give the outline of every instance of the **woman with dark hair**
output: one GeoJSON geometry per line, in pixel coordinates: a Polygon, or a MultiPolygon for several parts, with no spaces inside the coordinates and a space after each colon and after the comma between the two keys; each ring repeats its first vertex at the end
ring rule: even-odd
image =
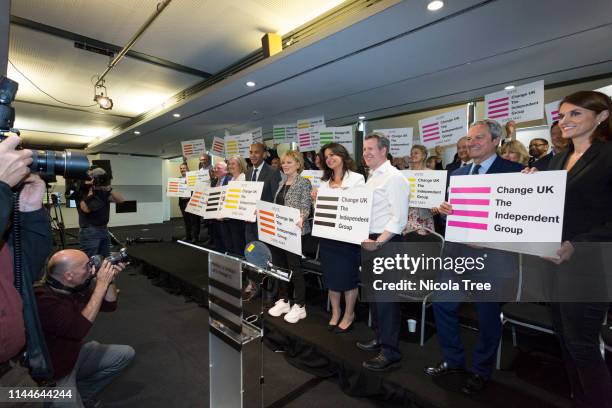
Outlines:
{"type": "Polygon", "coordinates": [[[608,293],[604,293],[610,283],[604,281],[605,275],[601,250],[593,243],[612,242],[612,144],[608,142],[612,137],[612,100],[605,94],[593,91],[580,91],[565,97],[559,105],[559,125],[564,139],[569,140],[568,148],[554,156],[549,163],[548,170],[567,170],[567,182],[561,247],[557,253],[559,258],[552,261],[560,266],[555,270],[554,292],[560,300],[572,300],[572,302],[556,303],[551,304],[554,330],[559,339],[575,405],[582,407],[612,407],[612,384],[610,375],[599,349],[600,331],[609,307],[608,293]]]}
{"type": "MultiPolygon", "coordinates": [[[[332,308],[332,315],[328,324],[328,329],[338,333],[346,333],[350,331],[355,317],[354,309],[357,298],[359,279],[358,275],[360,264],[360,246],[339,241],[321,238],[319,245],[319,253],[325,284],[329,291],[329,297],[332,308]],[[345,311],[343,317],[341,311],[341,293],[345,294],[345,311]]],[[[330,143],[322,147],[320,154],[324,158],[322,162],[323,172],[320,189],[339,188],[348,188],[365,185],[364,177],[360,174],[355,172],[355,164],[344,146],[337,143],[330,143]]],[[[312,195],[315,200],[317,193],[316,189],[312,195]]]]}

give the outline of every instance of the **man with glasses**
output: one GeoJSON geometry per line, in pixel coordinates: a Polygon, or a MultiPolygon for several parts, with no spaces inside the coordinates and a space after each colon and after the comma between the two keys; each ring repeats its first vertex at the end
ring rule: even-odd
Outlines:
{"type": "Polygon", "coordinates": [[[124,269],[124,264],[113,265],[105,260],[96,273],[93,263],[84,252],[72,249],[58,251],[50,258],[45,284],[35,290],[42,327],[54,369],[54,379],[58,388],[77,388],[76,406],[97,406],[96,395],[131,362],[135,354],[134,349],[127,345],[114,345],[101,344],[95,341],[83,342],[100,311],[107,312],[115,311],[117,304],[117,292],[114,282],[115,277],[124,269]],[[95,284],[90,284],[95,278],[95,284]]]}
{"type": "Polygon", "coordinates": [[[547,155],[549,147],[548,140],[541,138],[536,138],[531,140],[529,146],[529,150],[530,158],[528,164],[529,167],[534,167],[535,163],[547,155]]]}

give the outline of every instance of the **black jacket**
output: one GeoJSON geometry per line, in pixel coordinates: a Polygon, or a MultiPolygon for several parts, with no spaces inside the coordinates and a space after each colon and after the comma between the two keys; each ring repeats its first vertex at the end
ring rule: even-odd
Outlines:
{"type": "MultiPolygon", "coordinates": [[[[258,174],[257,181],[264,182],[264,185],[261,197],[261,201],[272,202],[281,180],[281,175],[279,170],[274,170],[271,166],[264,162],[260,174],[258,174]]],[[[245,181],[251,181],[253,172],[253,168],[249,168],[245,175],[245,181]]]]}
{"type": "MultiPolygon", "coordinates": [[[[52,239],[49,219],[46,209],[42,208],[36,211],[24,213],[20,212],[21,223],[22,273],[21,285],[22,285],[21,295],[23,302],[23,313],[26,332],[28,362],[30,366],[30,375],[37,380],[44,380],[52,378],[53,372],[51,362],[40,323],[33,288],[33,283],[38,280],[42,275],[44,265],[52,250],[52,239]]],[[[13,193],[7,184],[0,182],[0,229],[4,232],[12,216],[12,207],[13,193]]],[[[5,233],[3,239],[10,245],[15,261],[15,225],[12,225],[5,233]]],[[[16,272],[16,264],[13,268],[16,272]]]]}

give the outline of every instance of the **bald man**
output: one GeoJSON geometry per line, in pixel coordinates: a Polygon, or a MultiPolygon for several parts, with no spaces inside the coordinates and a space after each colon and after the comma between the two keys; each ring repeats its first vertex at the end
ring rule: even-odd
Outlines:
{"type": "Polygon", "coordinates": [[[95,406],[97,394],[130,363],[135,354],[134,348],[126,345],[107,345],[92,341],[83,343],[99,312],[113,312],[117,306],[117,292],[114,282],[115,277],[125,268],[124,264],[113,265],[105,260],[97,272],[93,263],[83,251],[68,249],[57,252],[50,258],[45,283],[35,291],[42,327],[55,371],[54,378],[58,388],[73,387],[77,389],[77,402],[75,406],[95,406]]]}

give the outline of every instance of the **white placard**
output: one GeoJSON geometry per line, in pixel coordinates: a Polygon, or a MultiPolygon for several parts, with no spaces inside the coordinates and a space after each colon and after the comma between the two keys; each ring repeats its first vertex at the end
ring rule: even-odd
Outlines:
{"type": "Polygon", "coordinates": [[[186,182],[188,187],[192,192],[195,188],[196,184],[201,183],[210,185],[210,173],[206,170],[198,170],[194,171],[188,171],[186,174],[186,182]]]}
{"type": "MultiPolygon", "coordinates": [[[[343,127],[332,127],[324,128],[328,131],[333,132],[333,142],[343,145],[351,156],[354,156],[354,141],[353,126],[345,126],[343,127]]],[[[322,138],[320,129],[319,133],[320,143],[322,147],[324,144],[321,140],[322,138]]]]}
{"type": "Polygon", "coordinates": [[[378,129],[374,130],[374,133],[381,133],[389,139],[390,143],[390,154],[394,157],[402,157],[409,156],[412,147],[413,135],[413,128],[396,128],[392,129],[378,129]]]}
{"type": "MultiPolygon", "coordinates": [[[[263,142],[263,134],[262,127],[258,127],[250,130],[245,133],[251,133],[251,137],[252,143],[250,143],[250,144],[258,142],[263,142]]],[[[247,157],[249,156],[244,156],[247,157]]]]}
{"type": "Polygon", "coordinates": [[[201,154],[206,153],[205,139],[198,139],[196,140],[183,141],[181,142],[183,157],[199,157],[201,154]]]}
{"type": "Polygon", "coordinates": [[[231,181],[227,184],[224,196],[222,218],[232,218],[251,222],[255,222],[256,218],[256,209],[258,200],[260,200],[263,189],[264,182],[238,181],[231,181]]]}
{"type": "Polygon", "coordinates": [[[435,146],[454,145],[461,138],[467,135],[467,108],[462,108],[420,120],[419,121],[420,142],[428,149],[434,148],[435,146]]]}
{"type": "Polygon", "coordinates": [[[191,192],[186,183],[186,178],[168,178],[167,181],[166,195],[169,197],[190,197],[191,192]]]}
{"type": "Polygon", "coordinates": [[[313,188],[319,188],[321,182],[321,178],[323,175],[323,171],[321,170],[304,170],[299,174],[303,177],[309,180],[313,188]]]}
{"type": "Polygon", "coordinates": [[[195,186],[189,202],[185,210],[187,212],[192,213],[196,215],[203,216],[206,208],[206,192],[210,185],[205,183],[200,183],[195,186]]]}
{"type": "Polygon", "coordinates": [[[308,119],[301,119],[296,122],[298,150],[302,152],[318,150],[319,146],[318,132],[314,132],[317,129],[325,126],[324,116],[320,116],[308,119]]]}
{"type": "Polygon", "coordinates": [[[258,239],[263,242],[302,256],[301,237],[301,230],[297,225],[300,215],[300,211],[294,208],[270,203],[259,200],[257,206],[257,219],[258,239]]]}
{"type": "Polygon", "coordinates": [[[558,100],[553,102],[552,102],[545,105],[545,109],[546,119],[549,126],[551,126],[553,122],[558,121],[559,119],[559,105],[561,101],[562,100],[558,100]]]}
{"type": "Polygon", "coordinates": [[[215,136],[213,140],[212,148],[211,151],[214,155],[222,157],[224,157],[225,149],[225,144],[224,139],[219,137],[215,136]]]}
{"type": "Polygon", "coordinates": [[[296,137],[297,133],[296,132],[297,128],[295,123],[291,124],[275,125],[273,127],[273,139],[275,144],[288,143],[296,142],[296,137]]]}
{"type": "Polygon", "coordinates": [[[430,209],[438,206],[445,201],[447,173],[447,170],[403,170],[399,171],[405,176],[408,182],[410,191],[409,202],[409,207],[425,208],[430,209]]]}
{"type": "Polygon", "coordinates": [[[485,95],[485,117],[491,119],[495,120],[503,124],[512,121],[519,123],[534,120],[542,119],[544,103],[544,81],[538,81],[523,85],[510,90],[504,90],[490,94],[485,95]]]}
{"type": "Polygon", "coordinates": [[[225,196],[227,186],[220,186],[218,187],[212,187],[205,190],[203,197],[204,204],[204,208],[200,211],[200,215],[205,219],[212,219],[221,218],[225,196]]]}
{"type": "Polygon", "coordinates": [[[450,180],[449,201],[453,208],[453,214],[447,216],[446,240],[456,242],[471,242],[483,246],[488,246],[542,256],[555,257],[561,241],[567,171],[547,171],[533,174],[514,173],[464,176],[452,176],[450,180]],[[524,243],[519,250],[514,243],[524,243]],[[547,243],[551,245],[537,245],[547,243]]]}
{"type": "Polygon", "coordinates": [[[366,187],[356,187],[348,189],[335,189],[327,188],[319,189],[316,200],[312,235],[330,239],[359,244],[369,237],[369,226],[371,214],[372,198],[372,190],[366,187]]]}
{"type": "Polygon", "coordinates": [[[225,136],[225,156],[230,157],[236,155],[238,155],[244,158],[249,157],[249,148],[253,141],[252,134],[250,133],[242,133],[244,134],[225,136]]]}

